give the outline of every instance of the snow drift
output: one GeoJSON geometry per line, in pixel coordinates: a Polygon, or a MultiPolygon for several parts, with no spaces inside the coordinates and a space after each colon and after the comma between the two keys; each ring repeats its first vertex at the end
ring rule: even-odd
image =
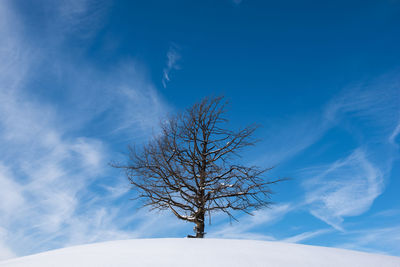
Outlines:
{"type": "Polygon", "coordinates": [[[130,240],[116,241],[70,247],[0,262],[0,267],[48,267],[52,266],[63,267],[103,267],[158,266],[210,266],[257,266],[280,267],[358,267],[400,267],[400,257],[387,256],[340,249],[275,242],[244,240],[214,239],[138,239],[130,240]]]}

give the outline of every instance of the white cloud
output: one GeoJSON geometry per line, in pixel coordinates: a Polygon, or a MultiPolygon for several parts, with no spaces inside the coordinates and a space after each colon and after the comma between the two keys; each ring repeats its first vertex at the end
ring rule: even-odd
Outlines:
{"type": "Polygon", "coordinates": [[[242,217],[238,218],[240,222],[239,224],[234,223],[230,225],[224,224],[217,227],[213,231],[208,237],[219,238],[237,238],[244,239],[249,238],[253,239],[274,240],[275,238],[267,235],[254,233],[251,232],[252,229],[258,226],[266,226],[274,223],[280,220],[295,207],[289,204],[279,204],[271,207],[253,212],[253,216],[247,215],[247,214],[242,217]]]}
{"type": "MultiPolygon", "coordinates": [[[[339,159],[330,165],[309,167],[310,172],[304,169],[306,196],[306,203],[309,207],[311,214],[338,229],[343,230],[343,222],[345,217],[359,215],[368,210],[374,201],[384,190],[385,180],[390,174],[391,167],[395,154],[393,150],[394,141],[397,135],[399,115],[400,87],[398,76],[393,74],[383,76],[373,81],[346,88],[343,92],[329,102],[322,113],[321,122],[309,127],[311,129],[317,128],[318,135],[312,135],[301,138],[293,138],[304,147],[308,147],[332,129],[339,128],[346,130],[348,134],[357,141],[359,148],[354,150],[348,157],[339,159]]],[[[291,154],[295,154],[302,150],[297,149],[291,154]]],[[[293,136],[299,136],[297,129],[293,136]]],[[[299,126],[300,134],[304,127],[299,126]]],[[[289,151],[293,146],[289,146],[289,151]]]]}
{"type": "Polygon", "coordinates": [[[77,138],[75,143],[70,145],[70,149],[76,153],[78,157],[82,158],[82,163],[88,168],[92,170],[102,170],[101,164],[104,162],[103,144],[101,141],[82,137],[77,138]]]}
{"type": "Polygon", "coordinates": [[[319,236],[333,231],[330,229],[319,229],[321,230],[310,231],[295,235],[281,240],[281,241],[286,242],[293,243],[297,243],[319,236]]]}
{"type": "Polygon", "coordinates": [[[319,140],[331,126],[330,124],[326,123],[317,116],[307,115],[309,116],[294,116],[290,118],[284,118],[278,121],[269,122],[267,128],[263,137],[262,147],[266,147],[268,149],[259,152],[262,156],[257,155],[257,159],[255,163],[256,164],[271,166],[277,165],[294,157],[319,140]]]}
{"type": "MultiPolygon", "coordinates": [[[[399,75],[395,74],[388,74],[369,82],[362,83],[345,88],[342,92],[322,107],[320,112],[316,113],[283,117],[280,121],[276,120],[265,123],[267,128],[263,137],[264,142],[261,144],[268,149],[261,158],[257,155],[257,164],[275,165],[283,162],[289,160],[320,140],[327,132],[335,128],[341,128],[346,130],[356,138],[363,139],[359,142],[384,143],[389,139],[390,144],[395,144],[395,141],[400,131],[399,118],[400,120],[400,82],[399,75]]],[[[390,165],[392,154],[387,152],[388,148],[384,147],[385,153],[389,156],[384,159],[385,163],[390,165]]],[[[264,154],[260,150],[259,154],[264,154]]]]}
{"type": "Polygon", "coordinates": [[[7,219],[2,216],[4,214],[9,214],[16,210],[22,206],[23,206],[25,201],[22,195],[23,188],[20,184],[15,181],[15,179],[7,168],[0,162],[0,187],[2,190],[2,194],[0,194],[0,215],[1,221],[5,221],[7,219]]]}
{"type": "MultiPolygon", "coordinates": [[[[64,1],[56,6],[48,1],[54,11],[54,27],[49,27],[50,37],[42,42],[51,46],[35,47],[20,35],[23,26],[6,1],[0,5],[0,84],[0,144],[6,152],[0,156],[0,204],[1,214],[0,227],[5,230],[0,239],[0,259],[66,245],[119,238],[150,236],[164,231],[183,227],[173,217],[163,216],[164,229],[155,227],[161,219],[155,215],[148,215],[147,210],[132,217],[121,213],[131,210],[125,207],[115,208],[104,203],[115,201],[127,192],[120,181],[108,184],[101,181],[109,172],[103,168],[109,159],[106,141],[99,141],[104,137],[117,136],[119,142],[126,142],[121,133],[128,132],[125,137],[135,141],[147,138],[158,124],[159,117],[170,109],[155,88],[145,77],[145,71],[132,60],[118,65],[112,70],[101,70],[85,62],[79,62],[64,57],[51,59],[51,65],[41,71],[55,76],[63,85],[62,92],[65,107],[52,105],[44,99],[38,99],[36,93],[25,87],[36,73],[35,64],[47,61],[43,58],[48,51],[56,55],[62,50],[62,41],[77,32],[80,38],[87,38],[95,34],[102,7],[92,9],[94,1],[64,1]],[[100,129],[113,128],[114,132],[102,132],[97,129],[84,128],[94,120],[100,129]],[[139,221],[136,231],[124,230],[131,221],[139,221]]],[[[376,164],[362,151],[332,165],[329,172],[320,171],[317,181],[310,189],[323,193],[319,196],[307,195],[313,212],[338,227],[342,218],[366,211],[382,188],[382,175],[376,164]],[[355,201],[357,207],[346,207],[341,211],[338,206],[347,204],[346,200],[353,201],[354,195],[361,197],[355,201]],[[357,177],[346,182],[348,168],[357,177]],[[324,207],[333,212],[333,216],[322,213],[324,207]],[[343,175],[337,180],[327,180],[328,177],[343,175]]],[[[290,124],[290,133],[296,133],[298,138],[288,135],[284,136],[287,145],[276,158],[275,162],[294,156],[315,142],[328,130],[349,114],[365,118],[372,117],[393,131],[393,117],[384,114],[396,114],[396,98],[391,100],[391,93],[386,93],[384,98],[360,91],[356,94],[351,94],[332,101],[326,112],[327,123],[318,118],[305,119],[299,124],[290,124]],[[362,97],[354,102],[358,93],[362,97]]],[[[286,204],[256,212],[254,217],[241,218],[240,225],[218,227],[218,231],[211,236],[270,239],[274,237],[249,233],[254,227],[275,223],[294,208],[290,205],[286,204]]],[[[178,69],[181,57],[178,48],[172,45],[167,54],[167,63],[163,73],[163,86],[167,85],[172,71],[178,69]]],[[[398,134],[398,125],[388,138],[394,142],[398,134]]],[[[311,231],[291,238],[297,240],[311,236],[311,231]]],[[[388,91],[393,93],[397,88],[393,87],[388,91]]],[[[372,92],[381,93],[379,89],[372,92]]]]}
{"type": "Polygon", "coordinates": [[[310,207],[311,214],[337,229],[342,230],[343,217],[360,215],[369,209],[373,202],[382,192],[384,184],[384,178],[382,172],[367,159],[367,156],[363,150],[358,149],[346,158],[336,161],[330,165],[317,168],[314,173],[310,173],[314,178],[307,180],[304,184],[306,191],[306,202],[310,207]]]}
{"type": "Polygon", "coordinates": [[[171,44],[167,53],[167,62],[166,66],[163,70],[163,74],[162,83],[164,88],[166,88],[167,84],[170,80],[170,75],[173,70],[177,70],[181,67],[177,64],[181,58],[181,56],[179,52],[178,53],[178,48],[175,44],[171,44]]]}
{"type": "MultiPolygon", "coordinates": [[[[325,110],[325,119],[335,124],[356,119],[356,123],[351,123],[359,126],[368,126],[372,131],[369,133],[370,137],[380,138],[394,129],[398,124],[400,113],[400,80],[398,74],[388,74],[380,77],[372,81],[361,83],[357,85],[345,88],[341,94],[330,101],[325,110]]],[[[354,130],[354,126],[348,130],[354,130]]]]}
{"type": "MultiPolygon", "coordinates": [[[[131,64],[123,65],[106,75],[95,67],[85,63],[52,58],[51,71],[55,65],[57,72],[56,78],[63,81],[64,90],[60,105],[54,105],[37,95],[35,90],[25,87],[37,73],[36,66],[41,62],[46,62],[46,54],[49,50],[56,54],[62,51],[63,31],[70,34],[79,28],[80,17],[87,15],[90,1],[76,2],[71,6],[56,6],[64,10],[54,14],[55,33],[49,37],[48,47],[36,47],[25,41],[20,32],[24,25],[20,24],[20,20],[7,1],[0,5],[0,69],[4,75],[0,75],[0,144],[7,153],[2,153],[0,157],[0,228],[5,233],[0,236],[0,259],[26,254],[83,242],[96,241],[137,236],[135,232],[123,229],[132,218],[120,212],[130,211],[129,207],[114,208],[111,203],[123,195],[123,189],[113,190],[114,183],[102,182],[106,175],[117,175],[106,168],[112,151],[108,151],[108,145],[98,137],[93,137],[92,129],[85,126],[95,119],[100,120],[95,126],[101,124],[103,130],[109,127],[129,130],[130,139],[148,135],[157,124],[160,114],[165,114],[166,105],[151,84],[143,76],[143,72],[130,69],[131,64]],[[99,119],[100,115],[106,113],[112,116],[99,119]],[[67,24],[72,21],[76,24],[72,28],[67,24]]],[[[119,134],[110,132],[101,133],[97,132],[93,135],[109,136],[119,134]]],[[[43,66],[42,73],[54,74],[43,66]]],[[[85,31],[90,31],[90,23],[87,22],[85,31]]],[[[145,234],[150,234],[155,229],[149,229],[145,234]]],[[[58,10],[54,5],[49,7],[58,10]]]]}
{"type": "Polygon", "coordinates": [[[395,128],[391,134],[389,138],[389,142],[393,144],[396,144],[396,138],[399,136],[400,132],[400,122],[395,128]]]}
{"type": "Polygon", "coordinates": [[[41,6],[45,6],[51,12],[45,15],[51,18],[51,22],[46,25],[53,36],[49,41],[53,43],[61,42],[72,36],[82,40],[92,39],[102,26],[107,12],[107,8],[110,4],[110,1],[104,0],[94,1],[96,0],[61,0],[57,1],[57,5],[54,5],[53,1],[49,0],[42,0],[41,6]]]}
{"type": "MultiPolygon", "coordinates": [[[[73,215],[77,203],[76,194],[90,181],[92,168],[97,169],[102,157],[101,142],[87,138],[79,138],[68,140],[62,137],[66,134],[57,130],[56,115],[53,110],[25,98],[23,93],[17,90],[3,98],[0,110],[0,124],[3,130],[0,141],[10,148],[12,154],[3,159],[4,164],[8,164],[8,176],[13,178],[4,181],[8,181],[2,189],[2,195],[10,195],[6,190],[13,185],[14,199],[21,201],[25,198],[25,206],[12,210],[14,222],[28,218],[33,221],[29,227],[35,227],[45,232],[51,232],[58,231],[63,223],[73,215]],[[21,181],[17,187],[16,180],[21,181]]],[[[2,93],[7,89],[0,88],[2,93]]],[[[6,205],[12,207],[12,202],[6,205]]]]}
{"type": "Polygon", "coordinates": [[[10,248],[5,244],[4,244],[3,240],[6,238],[7,234],[8,234],[6,230],[0,227],[0,261],[12,258],[16,256],[10,248]]]}
{"type": "Polygon", "coordinates": [[[393,255],[398,255],[400,248],[400,227],[396,226],[391,227],[377,228],[365,228],[361,230],[350,231],[344,234],[352,241],[337,244],[336,246],[341,248],[357,250],[369,252],[373,253],[377,253],[393,255]]]}
{"type": "Polygon", "coordinates": [[[144,84],[138,87],[130,87],[129,84],[123,84],[118,88],[117,92],[120,96],[119,100],[121,111],[116,110],[121,114],[119,125],[115,128],[114,132],[118,132],[122,130],[126,131],[132,128],[137,134],[140,129],[146,138],[153,133],[156,133],[162,118],[166,116],[170,108],[165,104],[153,86],[149,84],[144,84]]]}
{"type": "Polygon", "coordinates": [[[390,217],[398,215],[400,215],[400,209],[389,209],[385,210],[378,212],[372,216],[376,217],[381,218],[387,217],[390,217]]]}

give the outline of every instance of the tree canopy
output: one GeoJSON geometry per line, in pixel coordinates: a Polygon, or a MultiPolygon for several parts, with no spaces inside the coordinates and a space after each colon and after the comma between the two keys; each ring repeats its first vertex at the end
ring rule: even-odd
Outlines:
{"type": "Polygon", "coordinates": [[[262,168],[255,166],[246,166],[238,163],[242,149],[253,145],[257,142],[252,136],[258,126],[252,125],[237,131],[224,128],[227,120],[224,116],[226,104],[223,97],[212,98],[208,97],[190,107],[180,114],[170,118],[161,124],[161,132],[139,150],[133,146],[129,147],[129,158],[127,164],[123,165],[114,164],[115,167],[124,169],[133,189],[138,193],[137,198],[143,199],[143,206],[148,206],[152,209],[169,210],[179,219],[195,223],[195,235],[190,237],[204,238],[205,218],[216,212],[222,212],[234,219],[232,211],[242,211],[248,213],[256,209],[269,206],[271,193],[270,186],[284,179],[266,180],[264,174],[271,168],[262,168]]]}

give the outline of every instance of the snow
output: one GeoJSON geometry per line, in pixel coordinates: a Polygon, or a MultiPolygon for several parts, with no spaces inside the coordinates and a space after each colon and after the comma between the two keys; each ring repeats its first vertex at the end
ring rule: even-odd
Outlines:
{"type": "Polygon", "coordinates": [[[0,267],[48,267],[52,266],[63,267],[109,267],[148,266],[205,266],[209,267],[216,266],[222,267],[227,266],[233,267],[238,266],[301,267],[400,267],[400,257],[387,256],[340,249],[302,245],[296,244],[275,242],[244,240],[214,239],[188,239],[142,239],[115,241],[65,248],[0,262],[0,267]]]}

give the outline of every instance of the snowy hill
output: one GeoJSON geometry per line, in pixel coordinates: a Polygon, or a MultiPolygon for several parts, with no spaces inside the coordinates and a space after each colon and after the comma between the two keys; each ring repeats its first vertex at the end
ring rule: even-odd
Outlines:
{"type": "Polygon", "coordinates": [[[0,267],[48,267],[52,266],[63,267],[101,267],[156,266],[238,266],[299,267],[379,267],[400,267],[400,257],[396,257],[365,253],[346,250],[286,243],[244,240],[208,239],[138,239],[132,240],[114,241],[66,248],[0,262],[0,267]]]}

